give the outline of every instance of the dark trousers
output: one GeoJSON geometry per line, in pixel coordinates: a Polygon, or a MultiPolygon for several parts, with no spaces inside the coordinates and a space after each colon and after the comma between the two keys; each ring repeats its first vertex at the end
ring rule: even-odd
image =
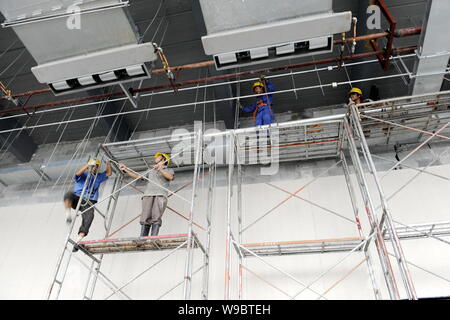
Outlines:
{"type": "MultiPolygon", "coordinates": [[[[89,230],[94,218],[94,208],[90,208],[90,209],[83,213],[82,216],[82,222],[80,227],[78,233],[83,233],[86,235],[88,234],[89,230]]],[[[78,196],[71,192],[70,194],[68,193],[64,196],[64,200],[70,200],[72,205],[72,207],[75,211],[77,206],[80,199],[78,196]]],[[[79,209],[81,213],[82,212],[91,206],[84,198],[79,209]]],[[[94,204],[98,202],[96,201],[90,200],[90,203],[94,204]]]]}

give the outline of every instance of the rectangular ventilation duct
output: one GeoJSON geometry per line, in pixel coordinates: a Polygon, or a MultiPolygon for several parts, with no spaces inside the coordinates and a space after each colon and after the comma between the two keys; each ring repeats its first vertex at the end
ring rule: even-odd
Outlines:
{"type": "Polygon", "coordinates": [[[2,27],[12,27],[15,32],[36,61],[38,65],[31,69],[39,82],[48,84],[53,91],[57,95],[101,87],[128,81],[149,78],[150,74],[145,64],[158,59],[151,43],[141,44],[134,24],[127,11],[128,1],[114,0],[86,0],[82,1],[64,0],[1,0],[0,9],[6,19],[2,27]]]}
{"type": "Polygon", "coordinates": [[[242,1],[238,0],[225,1],[217,0],[200,0],[203,15],[208,34],[202,38],[205,53],[214,56],[217,69],[226,69],[294,58],[309,55],[315,55],[332,52],[333,48],[333,35],[339,33],[350,31],[352,16],[351,12],[334,13],[332,9],[332,0],[287,0],[283,1],[255,0],[242,1]]]}

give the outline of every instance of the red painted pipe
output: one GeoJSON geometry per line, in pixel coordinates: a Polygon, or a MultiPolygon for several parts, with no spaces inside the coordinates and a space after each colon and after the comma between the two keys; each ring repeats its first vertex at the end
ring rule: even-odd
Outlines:
{"type": "MultiPolygon", "coordinates": [[[[423,27],[411,27],[409,28],[400,29],[394,31],[394,37],[404,37],[408,36],[417,35],[421,33],[423,27]]],[[[171,70],[174,71],[178,71],[215,65],[214,61],[205,61],[203,62],[196,63],[180,66],[172,67],[171,70]]],[[[387,37],[391,34],[388,32],[382,32],[384,33],[379,33],[367,35],[359,36],[355,38],[355,41],[364,41],[386,37],[387,37]]],[[[41,89],[28,91],[20,93],[13,95],[14,98],[18,98],[20,97],[51,92],[50,88],[41,89]]],[[[158,74],[163,73],[166,71],[163,69],[156,69],[151,72],[151,74],[158,74]]],[[[342,44],[343,40],[336,40],[332,42],[336,45],[342,44]]],[[[352,42],[354,38],[347,38],[345,42],[352,42]]]]}
{"type": "MultiPolygon", "coordinates": [[[[216,81],[236,78],[246,76],[289,70],[323,64],[337,63],[341,61],[346,61],[374,56],[377,56],[384,53],[384,49],[378,51],[370,52],[341,57],[343,58],[332,58],[307,62],[297,64],[271,68],[248,71],[233,74],[229,74],[198,79],[190,80],[182,82],[177,82],[173,85],[180,87],[192,84],[196,84],[216,81]]],[[[40,109],[81,102],[98,100],[106,98],[119,97],[126,96],[123,92],[112,93],[99,95],[81,98],[64,100],[45,104],[24,107],[5,110],[0,111],[0,115],[14,113],[23,112],[26,110],[34,111],[40,109]]],[[[131,94],[138,93],[147,92],[174,87],[170,84],[166,84],[134,90],[130,88],[131,94]]],[[[413,53],[417,47],[396,48],[393,53],[395,55],[400,55],[413,53]]]]}

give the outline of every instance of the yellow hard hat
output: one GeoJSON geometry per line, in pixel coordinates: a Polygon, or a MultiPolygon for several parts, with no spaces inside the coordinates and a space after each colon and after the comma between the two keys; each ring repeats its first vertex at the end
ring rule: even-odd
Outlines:
{"type": "Polygon", "coordinates": [[[263,88],[265,88],[265,87],[264,83],[257,81],[259,82],[255,82],[252,87],[253,90],[254,88],[259,86],[263,88]]]}
{"type": "Polygon", "coordinates": [[[362,90],[358,88],[352,88],[349,92],[348,94],[351,95],[352,93],[356,93],[362,96],[362,90]]]}
{"type": "Polygon", "coordinates": [[[156,159],[158,156],[162,156],[165,157],[167,161],[167,165],[170,165],[170,156],[168,154],[160,152],[156,153],[154,156],[156,159]]]}
{"type": "Polygon", "coordinates": [[[100,160],[95,158],[91,158],[88,162],[89,165],[90,163],[95,162],[96,165],[100,165],[101,163],[101,161],[100,160]]]}

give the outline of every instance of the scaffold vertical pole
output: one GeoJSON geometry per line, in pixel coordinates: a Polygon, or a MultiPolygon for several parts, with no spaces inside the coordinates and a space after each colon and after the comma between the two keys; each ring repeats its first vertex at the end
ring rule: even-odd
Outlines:
{"type": "Polygon", "coordinates": [[[211,223],[213,211],[214,201],[215,179],[216,169],[216,165],[215,161],[207,167],[209,167],[208,192],[207,207],[206,218],[207,222],[206,239],[204,259],[203,278],[202,300],[208,300],[209,288],[209,271],[210,251],[211,229],[211,223]]]}
{"type": "Polygon", "coordinates": [[[195,160],[193,178],[192,196],[191,198],[189,218],[188,225],[188,232],[186,250],[186,262],[185,266],[184,287],[184,299],[189,300],[191,296],[192,273],[193,253],[193,226],[194,208],[196,197],[197,185],[199,173],[199,169],[200,163],[203,163],[203,136],[202,129],[199,129],[194,135],[194,140],[195,160]]]}
{"type": "MultiPolygon", "coordinates": [[[[92,300],[101,266],[105,255],[101,254],[97,261],[92,261],[92,262],[88,278],[83,295],[83,299],[88,300],[92,300]]],[[[110,199],[114,202],[109,201],[105,214],[105,239],[110,231],[110,230],[119,198],[120,191],[116,194],[111,196],[110,199]]],[[[123,174],[117,170],[117,175],[114,181],[112,190],[113,194],[122,184],[123,174]]]]}
{"type": "Polygon", "coordinates": [[[407,265],[403,250],[401,246],[399,238],[397,234],[382,186],[374,163],[359,119],[359,112],[355,106],[350,106],[350,115],[353,121],[352,122],[359,137],[362,152],[365,156],[367,162],[367,166],[369,167],[376,185],[382,207],[382,216],[380,220],[380,224],[378,228],[381,230],[386,226],[387,229],[390,235],[390,238],[396,259],[400,269],[400,272],[408,298],[413,300],[417,300],[417,295],[415,289],[408,266],[407,265]]]}
{"type": "MultiPolygon", "coordinates": [[[[351,180],[350,173],[346,158],[343,150],[341,148],[340,154],[344,175],[346,182],[349,195],[354,213],[358,231],[361,238],[366,238],[365,234],[364,234],[359,216],[359,212],[358,207],[356,201],[356,197],[352,181],[351,180]]],[[[371,282],[374,293],[375,299],[382,300],[382,295],[377,281],[375,276],[373,264],[372,257],[368,249],[370,246],[366,245],[363,250],[371,282]]]]}
{"type": "Polygon", "coordinates": [[[227,210],[226,223],[227,229],[226,233],[225,256],[225,284],[224,288],[225,292],[224,299],[229,301],[230,297],[231,263],[231,248],[232,244],[231,223],[231,209],[233,192],[233,178],[235,157],[234,153],[235,139],[234,131],[229,133],[228,150],[228,175],[227,198],[227,210]]]}
{"type": "MultiPolygon", "coordinates": [[[[374,233],[376,233],[375,237],[375,242],[378,254],[383,271],[383,275],[389,292],[390,298],[396,300],[400,299],[398,288],[390,261],[385,242],[375,214],[375,208],[368,187],[361,161],[359,157],[358,150],[347,118],[344,118],[344,125],[345,133],[348,143],[348,147],[358,180],[359,188],[363,199],[366,212],[371,228],[370,236],[374,233]]],[[[366,247],[370,244],[369,242],[366,247]]]]}
{"type": "MultiPolygon", "coordinates": [[[[242,166],[239,160],[237,162],[237,202],[238,224],[238,240],[240,244],[243,243],[242,232],[242,222],[243,224],[242,217],[243,219],[242,212],[242,184],[243,180],[242,171],[242,166]]],[[[238,256],[239,267],[238,276],[238,299],[242,301],[243,295],[243,258],[240,253],[238,256]]],[[[237,143],[236,146],[237,149],[237,143]]]]}
{"type": "Polygon", "coordinates": [[[76,207],[75,212],[75,218],[73,219],[68,231],[67,235],[65,239],[64,246],[58,258],[55,270],[53,274],[52,280],[47,296],[47,300],[50,300],[52,295],[55,284],[58,284],[58,290],[56,294],[55,300],[58,300],[60,292],[62,288],[65,277],[66,271],[69,265],[71,256],[72,255],[72,251],[69,252],[69,256],[65,265],[63,269],[64,270],[62,279],[58,281],[58,276],[60,272],[62,263],[66,252],[68,249],[67,247],[70,241],[70,236],[72,232],[80,210],[81,204],[84,198],[88,186],[88,182],[92,176],[92,172],[90,170],[87,177],[85,182],[76,207]]]}

